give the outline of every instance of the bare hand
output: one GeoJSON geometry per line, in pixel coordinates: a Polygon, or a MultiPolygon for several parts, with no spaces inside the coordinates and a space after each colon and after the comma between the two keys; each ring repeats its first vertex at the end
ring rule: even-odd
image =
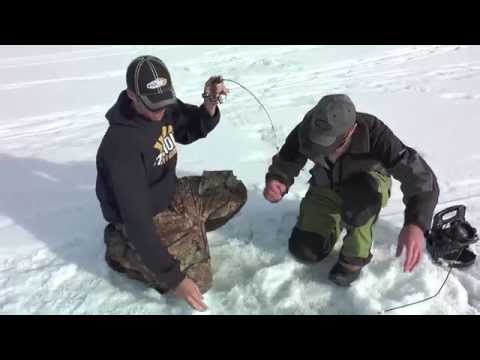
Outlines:
{"type": "Polygon", "coordinates": [[[265,199],[272,203],[276,203],[280,201],[283,197],[285,194],[287,190],[287,186],[279,181],[277,180],[272,180],[268,181],[264,190],[264,195],[265,199]]]}
{"type": "Polygon", "coordinates": [[[218,104],[223,102],[223,97],[228,95],[230,90],[226,87],[223,81],[223,76],[213,76],[208,79],[205,85],[204,92],[202,95],[204,99],[204,105],[212,116],[215,112],[216,107],[218,104]]]}
{"type": "Polygon", "coordinates": [[[197,286],[192,280],[187,277],[185,277],[183,281],[178,285],[174,292],[177,297],[185,300],[190,306],[196,310],[201,312],[206,311],[208,307],[203,301],[203,296],[197,286]]]}
{"type": "Polygon", "coordinates": [[[404,266],[404,272],[410,272],[417,266],[421,259],[424,249],[424,245],[425,239],[424,234],[422,230],[419,226],[411,224],[404,227],[401,231],[399,236],[396,256],[398,257],[401,256],[404,246],[406,249],[406,256],[404,266]]]}

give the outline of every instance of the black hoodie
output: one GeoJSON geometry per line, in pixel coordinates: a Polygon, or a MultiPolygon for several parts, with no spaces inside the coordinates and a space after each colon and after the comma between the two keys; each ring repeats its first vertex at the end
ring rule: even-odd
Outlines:
{"type": "Polygon", "coordinates": [[[167,108],[163,119],[158,122],[148,120],[134,110],[126,91],[122,91],[115,105],[105,114],[110,125],[100,145],[97,155],[97,172],[96,193],[100,203],[103,215],[109,223],[124,223],[129,239],[138,252],[147,267],[157,274],[164,287],[172,290],[186,277],[180,270],[179,262],[170,255],[166,249],[161,246],[155,235],[152,217],[168,207],[176,188],[176,173],[177,153],[175,141],[181,144],[188,144],[205,137],[219,123],[220,115],[218,107],[213,117],[202,107],[186,104],[178,100],[177,104],[167,108]]]}

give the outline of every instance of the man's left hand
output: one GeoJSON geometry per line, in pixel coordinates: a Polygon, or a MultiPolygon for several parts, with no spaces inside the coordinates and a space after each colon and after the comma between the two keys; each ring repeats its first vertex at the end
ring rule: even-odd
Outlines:
{"type": "Polygon", "coordinates": [[[396,256],[398,257],[401,256],[404,246],[406,249],[406,256],[404,266],[404,272],[411,272],[419,263],[422,257],[424,249],[425,239],[424,234],[422,230],[419,226],[412,224],[403,227],[401,231],[399,236],[396,256]]]}
{"type": "Polygon", "coordinates": [[[226,87],[223,81],[223,76],[214,76],[209,78],[205,85],[204,92],[202,95],[204,99],[204,105],[207,110],[211,116],[214,116],[217,105],[222,102],[221,97],[228,95],[229,91],[226,87]]]}

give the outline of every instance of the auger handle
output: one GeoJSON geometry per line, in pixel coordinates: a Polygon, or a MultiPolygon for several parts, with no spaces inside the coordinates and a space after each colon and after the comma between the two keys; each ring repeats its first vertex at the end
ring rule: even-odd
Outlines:
{"type": "Polygon", "coordinates": [[[435,215],[433,224],[433,228],[442,228],[447,225],[455,221],[465,222],[465,217],[466,207],[463,205],[450,206],[452,207],[447,208],[435,215]],[[455,215],[447,218],[447,219],[443,218],[447,215],[454,212],[455,212],[455,215]]]}

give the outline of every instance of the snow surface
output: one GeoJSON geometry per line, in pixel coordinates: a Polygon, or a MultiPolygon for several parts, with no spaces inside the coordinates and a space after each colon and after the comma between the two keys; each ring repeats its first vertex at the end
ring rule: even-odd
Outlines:
{"type": "MultiPolygon", "coordinates": [[[[197,314],[184,302],[171,297],[160,297],[155,291],[110,270],[104,262],[103,220],[95,194],[95,153],[107,126],[104,114],[125,87],[124,73],[129,62],[137,55],[150,54],[163,58],[171,70],[177,95],[186,102],[200,104],[203,85],[210,75],[220,74],[244,84],[259,97],[272,115],[279,143],[322,96],[331,93],[348,93],[360,110],[376,115],[389,125],[405,143],[417,149],[437,173],[441,190],[438,210],[456,204],[467,204],[467,221],[480,228],[480,148],[478,144],[480,91],[480,46],[178,46],[0,46],[0,314],[197,314]]],[[[295,262],[287,252],[287,241],[297,217],[299,202],[307,189],[308,173],[302,173],[282,204],[268,204],[262,197],[265,171],[276,149],[269,119],[252,97],[237,85],[229,84],[232,91],[222,109],[221,123],[206,139],[180,149],[178,174],[199,174],[204,170],[232,169],[249,187],[249,202],[236,218],[209,237],[214,270],[214,286],[204,297],[210,309],[205,314],[376,314],[387,308],[419,300],[434,294],[445,279],[446,269],[432,264],[427,254],[414,273],[402,272],[403,259],[394,258],[398,233],[403,223],[402,196],[396,181],[390,204],[383,211],[375,232],[375,258],[349,290],[336,287],[327,280],[329,270],[335,261],[342,241],[324,262],[310,267],[295,262]]],[[[480,267],[478,263],[467,270],[455,270],[438,297],[425,303],[395,311],[391,314],[478,314],[480,310],[480,267]]]]}

